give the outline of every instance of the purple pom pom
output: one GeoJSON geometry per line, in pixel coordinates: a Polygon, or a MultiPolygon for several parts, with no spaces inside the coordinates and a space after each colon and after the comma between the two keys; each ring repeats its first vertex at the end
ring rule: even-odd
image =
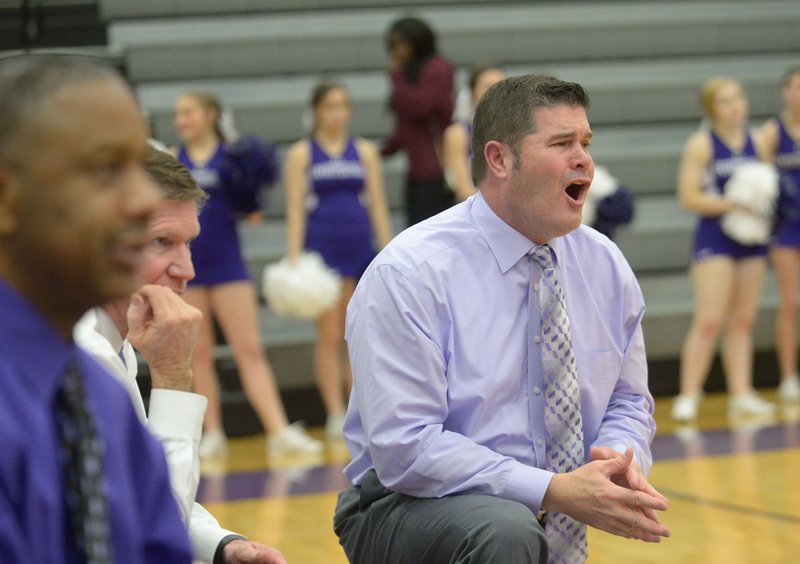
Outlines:
{"type": "Polygon", "coordinates": [[[226,146],[219,174],[221,188],[232,207],[238,212],[248,214],[262,209],[264,205],[263,196],[263,190],[273,185],[278,176],[279,167],[276,147],[253,136],[246,136],[239,139],[235,142],[226,146]]]}

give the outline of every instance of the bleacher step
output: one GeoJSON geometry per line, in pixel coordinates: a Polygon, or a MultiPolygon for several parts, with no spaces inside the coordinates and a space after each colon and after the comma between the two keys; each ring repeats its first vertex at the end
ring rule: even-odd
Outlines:
{"type": "MultiPolygon", "coordinates": [[[[797,63],[800,51],[790,53],[661,59],[650,61],[611,61],[602,63],[575,63],[509,66],[506,71],[512,75],[532,72],[547,74],[582,83],[592,98],[590,121],[593,127],[652,124],[693,121],[698,125],[701,117],[697,96],[699,85],[710,76],[729,75],[742,81],[749,99],[751,115],[758,120],[775,113],[782,103],[777,83],[784,71],[797,63]]],[[[224,79],[143,83],[138,86],[137,92],[152,121],[155,133],[163,142],[172,143],[176,141],[172,118],[175,101],[182,92],[194,89],[206,89],[217,93],[223,102],[233,110],[239,127],[246,133],[255,133],[277,142],[291,142],[305,135],[304,118],[310,94],[320,77],[308,74],[294,77],[224,79]]],[[[351,129],[359,135],[380,139],[390,132],[392,119],[386,108],[388,93],[388,79],[382,71],[340,73],[337,77],[350,91],[354,111],[351,129]]]]}
{"type": "MultiPolygon", "coordinates": [[[[414,12],[429,22],[439,35],[441,49],[457,64],[468,65],[478,61],[536,64],[554,61],[621,59],[636,57],[691,56],[793,50],[797,48],[796,31],[800,22],[800,3],[787,1],[739,2],[729,1],[673,2],[594,2],[581,4],[579,14],[572,3],[546,4],[532,3],[453,7],[446,6],[418,7],[414,12]]],[[[391,21],[408,13],[406,8],[338,10],[308,14],[255,13],[246,15],[169,18],[112,22],[109,29],[109,42],[127,49],[134,81],[221,76],[233,77],[384,69],[385,61],[384,35],[391,21]]]]}

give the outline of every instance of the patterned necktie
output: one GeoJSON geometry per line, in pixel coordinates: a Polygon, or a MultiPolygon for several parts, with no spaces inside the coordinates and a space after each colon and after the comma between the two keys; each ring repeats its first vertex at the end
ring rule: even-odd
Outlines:
{"type": "MultiPolygon", "coordinates": [[[[558,280],[552,250],[548,244],[534,247],[530,256],[543,269],[538,290],[540,306],[541,328],[541,359],[543,371],[545,402],[546,464],[549,471],[559,473],[572,471],[582,465],[584,457],[579,391],[576,364],[571,345],[570,328],[563,292],[558,280]]],[[[587,557],[586,526],[564,514],[551,513],[547,515],[545,530],[548,541],[550,563],[574,564],[585,561],[587,557]]]]}
{"type": "Polygon", "coordinates": [[[110,538],[108,512],[104,489],[103,458],[103,443],[87,406],[82,380],[76,363],[72,360],[67,368],[57,398],[57,419],[59,424],[61,459],[65,477],[67,509],[69,513],[71,535],[87,564],[109,564],[113,562],[110,550],[110,538]]]}

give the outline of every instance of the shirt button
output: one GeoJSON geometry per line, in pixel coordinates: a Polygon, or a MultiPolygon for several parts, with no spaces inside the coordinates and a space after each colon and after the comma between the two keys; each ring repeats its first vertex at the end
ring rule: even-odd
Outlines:
{"type": "Polygon", "coordinates": [[[537,438],[535,442],[536,442],[536,445],[540,447],[543,446],[544,442],[543,439],[539,438],[537,438]]]}
{"type": "Polygon", "coordinates": [[[541,343],[541,337],[539,335],[535,335],[537,336],[534,336],[534,340],[537,344],[541,343]]]}
{"type": "Polygon", "coordinates": [[[533,389],[535,395],[540,395],[541,393],[541,389],[539,386],[535,386],[533,389]]]}
{"type": "Polygon", "coordinates": [[[537,283],[535,283],[533,289],[534,287],[534,290],[538,292],[540,288],[539,284],[537,283]]]}

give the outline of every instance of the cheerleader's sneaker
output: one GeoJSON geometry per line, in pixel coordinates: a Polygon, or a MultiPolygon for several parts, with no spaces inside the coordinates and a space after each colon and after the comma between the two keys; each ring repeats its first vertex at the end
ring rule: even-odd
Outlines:
{"type": "Polygon", "coordinates": [[[775,414],[777,410],[776,405],[761,398],[753,391],[730,397],[728,403],[728,415],[732,417],[751,416],[767,416],[775,414]]]}
{"type": "Polygon", "coordinates": [[[677,422],[689,422],[694,421],[697,417],[699,409],[699,405],[702,398],[702,393],[694,394],[680,394],[674,398],[671,414],[671,418],[677,422]]]}
{"type": "Polygon", "coordinates": [[[301,455],[306,454],[316,454],[321,453],[324,449],[323,443],[311,437],[298,422],[287,427],[279,433],[267,436],[266,447],[268,456],[277,456],[289,454],[301,455]]]}
{"type": "Polygon", "coordinates": [[[204,459],[226,456],[227,452],[227,441],[226,436],[223,431],[213,431],[203,433],[199,447],[199,458],[204,459]]]}
{"type": "Polygon", "coordinates": [[[780,400],[785,403],[795,403],[800,402],[800,378],[795,377],[782,380],[778,388],[778,395],[780,400]]]}

